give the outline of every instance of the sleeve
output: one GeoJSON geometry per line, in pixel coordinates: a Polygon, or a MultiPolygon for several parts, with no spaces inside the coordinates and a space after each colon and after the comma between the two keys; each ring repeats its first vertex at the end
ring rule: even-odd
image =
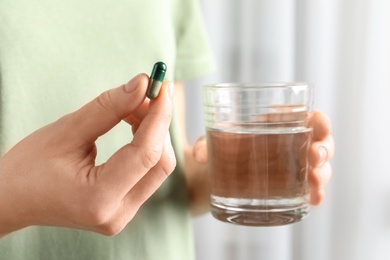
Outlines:
{"type": "Polygon", "coordinates": [[[186,80],[205,75],[215,70],[215,63],[210,44],[207,36],[201,11],[198,0],[179,0],[180,4],[176,10],[178,15],[178,19],[176,19],[176,51],[175,74],[175,80],[186,80]]]}

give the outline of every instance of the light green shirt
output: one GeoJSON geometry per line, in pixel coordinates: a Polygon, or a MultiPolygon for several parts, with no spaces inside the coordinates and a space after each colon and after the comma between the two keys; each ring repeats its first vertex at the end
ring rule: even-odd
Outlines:
{"type": "MultiPolygon", "coordinates": [[[[210,72],[213,66],[212,57],[205,35],[197,0],[100,0],[90,1],[68,0],[0,0],[0,151],[2,155],[22,138],[39,128],[78,108],[106,90],[126,82],[140,72],[150,73],[155,61],[164,61],[168,67],[166,80],[183,80],[210,72]]],[[[37,259],[145,259],[193,259],[194,254],[189,210],[183,174],[181,168],[180,153],[178,153],[178,167],[158,191],[147,201],[127,227],[117,236],[107,237],[90,232],[54,227],[30,227],[13,233],[0,240],[0,260],[37,259]]],[[[117,149],[131,140],[131,131],[127,124],[121,124],[109,134],[98,140],[98,163],[104,161],[117,149]]],[[[170,128],[175,151],[180,151],[176,130],[175,119],[170,128]]]]}

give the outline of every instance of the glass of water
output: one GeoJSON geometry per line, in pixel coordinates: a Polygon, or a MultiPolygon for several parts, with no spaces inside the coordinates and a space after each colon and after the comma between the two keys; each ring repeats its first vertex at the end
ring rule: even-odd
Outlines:
{"type": "Polygon", "coordinates": [[[295,82],[289,83],[255,84],[229,83],[207,85],[203,87],[203,93],[204,113],[209,161],[209,172],[211,212],[214,217],[225,222],[251,226],[277,226],[297,222],[304,218],[309,212],[309,197],[307,153],[311,137],[311,129],[306,125],[313,106],[313,87],[306,83],[295,82]]]}

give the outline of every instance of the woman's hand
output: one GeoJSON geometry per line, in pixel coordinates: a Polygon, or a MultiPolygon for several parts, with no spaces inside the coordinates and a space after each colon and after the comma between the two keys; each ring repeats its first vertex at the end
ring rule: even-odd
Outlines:
{"type": "Polygon", "coordinates": [[[332,175],[332,169],[330,161],[334,154],[334,141],[331,132],[331,122],[326,115],[318,111],[314,111],[309,120],[309,126],[311,126],[313,130],[312,142],[309,148],[308,154],[309,170],[308,178],[310,187],[310,201],[312,205],[318,205],[323,202],[325,194],[325,187],[332,175]]]}
{"type": "Polygon", "coordinates": [[[107,91],[77,111],[67,115],[55,122],[40,129],[28,136],[16,145],[0,159],[0,236],[31,225],[42,225],[61,226],[87,230],[107,235],[113,235],[119,233],[133,217],[139,208],[155,191],[173,170],[176,162],[168,131],[172,113],[172,85],[165,82],[158,98],[149,102],[145,97],[149,77],[145,74],[140,74],[124,85],[107,91]],[[95,143],[98,137],[106,133],[122,120],[132,125],[134,137],[131,143],[125,145],[119,150],[104,164],[96,166],[95,161],[97,150],[95,143]]]}
{"type": "MultiPolygon", "coordinates": [[[[324,200],[325,192],[325,187],[331,177],[332,169],[329,161],[333,157],[334,151],[334,146],[333,137],[331,133],[331,123],[327,116],[318,111],[314,111],[311,115],[308,123],[313,129],[313,134],[312,141],[310,145],[308,153],[309,171],[308,177],[310,189],[310,202],[314,205],[319,205],[324,200]]],[[[206,138],[203,136],[198,139],[193,148],[193,157],[196,162],[200,164],[207,164],[208,159],[206,138]]],[[[201,190],[202,188],[208,185],[202,185],[201,190]]]]}

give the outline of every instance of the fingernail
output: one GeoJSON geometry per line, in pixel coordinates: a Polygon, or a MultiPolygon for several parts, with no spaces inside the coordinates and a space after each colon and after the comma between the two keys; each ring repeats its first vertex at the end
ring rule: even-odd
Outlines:
{"type": "Polygon", "coordinates": [[[328,153],[326,148],[323,146],[319,146],[318,148],[318,152],[320,156],[320,165],[324,164],[326,160],[327,156],[328,153]]]}
{"type": "Polygon", "coordinates": [[[136,90],[139,85],[140,75],[137,75],[128,82],[125,85],[125,91],[129,93],[130,93],[136,90]]]}

